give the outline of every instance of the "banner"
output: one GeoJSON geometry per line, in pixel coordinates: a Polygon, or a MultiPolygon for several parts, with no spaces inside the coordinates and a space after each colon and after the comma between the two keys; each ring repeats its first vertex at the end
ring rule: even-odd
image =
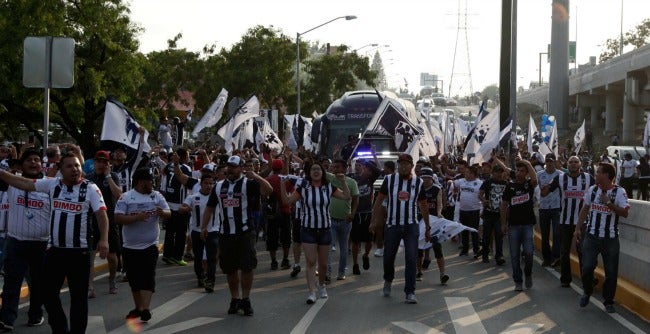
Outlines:
{"type": "Polygon", "coordinates": [[[229,155],[233,150],[233,144],[237,149],[239,144],[237,141],[239,134],[239,128],[244,121],[260,116],[259,115],[259,102],[256,96],[252,96],[249,100],[238,108],[228,122],[218,130],[217,134],[225,140],[224,148],[229,155]]]}
{"type": "MultiPolygon", "coordinates": [[[[196,125],[193,130],[191,134],[193,138],[197,138],[199,132],[205,128],[214,126],[222,117],[223,111],[228,95],[228,91],[223,88],[213,103],[200,120],[196,125]]],[[[188,114],[188,120],[191,114],[192,113],[188,114]]]]}
{"type": "Polygon", "coordinates": [[[492,150],[496,148],[499,144],[500,125],[499,124],[499,105],[483,117],[480,122],[478,122],[466,147],[464,155],[466,160],[472,164],[480,164],[490,159],[492,154],[492,150]]]}
{"type": "Polygon", "coordinates": [[[272,157],[282,152],[283,144],[277,135],[273,130],[268,119],[266,116],[262,122],[256,122],[257,124],[255,128],[255,140],[257,147],[257,151],[261,153],[260,144],[266,144],[274,154],[271,154],[272,157]]]}
{"type": "Polygon", "coordinates": [[[531,115],[529,119],[529,125],[528,129],[527,140],[528,152],[533,152],[532,146],[536,145],[539,147],[539,151],[544,158],[548,154],[552,152],[549,147],[545,142],[541,134],[538,130],[531,115]]]}
{"type": "Polygon", "coordinates": [[[368,125],[364,133],[376,133],[391,136],[394,140],[397,151],[402,152],[410,151],[415,144],[418,137],[422,135],[422,131],[400,110],[399,103],[393,99],[389,98],[384,98],[378,108],[368,125]]]}
{"type": "Polygon", "coordinates": [[[102,131],[100,138],[101,141],[109,141],[121,144],[133,150],[139,150],[141,147],[143,152],[150,152],[151,148],[147,141],[149,134],[145,129],[142,147],[140,145],[139,123],[135,120],[126,107],[112,97],[107,97],[104,116],[102,131]]]}
{"type": "MultiPolygon", "coordinates": [[[[429,219],[431,228],[430,233],[431,240],[436,240],[440,243],[447,241],[465,230],[472,232],[478,232],[477,230],[447,219],[429,215],[429,219]]],[[[420,221],[420,237],[419,243],[421,249],[425,249],[431,246],[431,242],[425,242],[425,225],[422,218],[420,221]]]]}
{"type": "Polygon", "coordinates": [[[581,147],[584,142],[585,138],[585,121],[584,119],[582,125],[578,128],[574,136],[574,151],[577,155],[580,151],[581,147]]]}

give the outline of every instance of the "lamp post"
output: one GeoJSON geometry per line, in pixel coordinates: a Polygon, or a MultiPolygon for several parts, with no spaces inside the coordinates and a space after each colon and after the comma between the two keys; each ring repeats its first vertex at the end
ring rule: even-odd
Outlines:
{"type": "Polygon", "coordinates": [[[548,52],[539,52],[539,64],[538,68],[539,76],[539,81],[538,83],[541,88],[542,85],[542,74],[541,69],[542,59],[542,55],[548,55],[548,52]]]}
{"type": "Polygon", "coordinates": [[[370,43],[372,44],[367,44],[363,46],[353,50],[352,52],[356,52],[366,47],[370,47],[368,46],[375,47],[376,47],[380,44],[376,43],[370,43]]]}
{"type": "MultiPolygon", "coordinates": [[[[380,45],[376,46],[373,48],[365,52],[365,56],[368,57],[368,54],[372,52],[373,51],[377,50],[381,48],[387,48],[391,46],[387,44],[385,45],[380,45]]],[[[388,50],[388,52],[391,52],[393,50],[388,50]]]]}
{"type": "Polygon", "coordinates": [[[296,86],[297,92],[297,107],[296,114],[300,115],[301,110],[300,109],[301,102],[300,93],[300,87],[301,83],[300,76],[300,36],[305,34],[330,23],[339,19],[352,20],[358,18],[352,14],[347,16],[343,16],[337,17],[321,24],[310,29],[302,33],[297,33],[296,38],[296,49],[297,53],[296,60],[296,72],[297,82],[296,86]]]}

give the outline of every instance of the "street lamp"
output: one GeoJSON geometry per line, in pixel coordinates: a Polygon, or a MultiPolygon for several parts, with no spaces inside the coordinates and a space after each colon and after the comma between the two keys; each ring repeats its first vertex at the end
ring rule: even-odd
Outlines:
{"type": "Polygon", "coordinates": [[[305,34],[330,23],[339,19],[352,20],[358,18],[352,14],[347,16],[343,16],[337,17],[319,25],[312,28],[302,33],[297,33],[296,38],[296,48],[297,52],[296,61],[297,70],[296,68],[297,86],[297,109],[296,114],[300,116],[300,107],[301,103],[300,94],[300,87],[301,83],[300,76],[300,36],[305,34]]]}
{"type": "Polygon", "coordinates": [[[361,47],[353,50],[352,52],[356,52],[364,48],[369,46],[374,47],[376,47],[380,44],[376,43],[371,43],[373,44],[368,44],[361,47]]]}
{"type": "MultiPolygon", "coordinates": [[[[376,46],[373,48],[365,52],[365,56],[368,57],[368,54],[372,52],[373,51],[383,48],[387,48],[391,46],[387,44],[385,45],[380,45],[376,46]]],[[[386,51],[388,52],[392,52],[392,48],[391,50],[386,51]]]]}
{"type": "Polygon", "coordinates": [[[547,55],[548,57],[548,52],[539,52],[539,64],[538,68],[539,76],[539,81],[538,83],[541,88],[542,85],[542,74],[541,70],[542,60],[542,55],[547,55]]]}

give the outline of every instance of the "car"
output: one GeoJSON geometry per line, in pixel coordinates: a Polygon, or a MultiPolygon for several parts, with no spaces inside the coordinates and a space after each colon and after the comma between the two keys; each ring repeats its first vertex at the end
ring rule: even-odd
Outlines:
{"type": "Polygon", "coordinates": [[[639,161],[640,157],[646,155],[647,153],[646,149],[642,146],[607,146],[607,152],[608,156],[622,160],[627,153],[631,154],[633,159],[639,161]]]}
{"type": "Polygon", "coordinates": [[[436,106],[440,106],[442,107],[447,106],[447,100],[446,98],[441,96],[438,96],[433,98],[434,103],[436,106]]]}

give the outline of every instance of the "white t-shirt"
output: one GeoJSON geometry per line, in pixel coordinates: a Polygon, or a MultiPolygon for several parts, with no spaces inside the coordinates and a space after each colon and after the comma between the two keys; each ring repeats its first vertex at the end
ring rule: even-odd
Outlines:
{"type": "Polygon", "coordinates": [[[482,209],[482,204],[479,198],[479,191],[483,181],[477,178],[471,181],[467,181],[467,180],[463,178],[455,181],[454,186],[458,189],[459,193],[459,207],[461,211],[473,211],[482,209]]]}
{"type": "MultiPolygon", "coordinates": [[[[191,208],[190,215],[191,213],[190,226],[191,231],[201,232],[201,226],[202,218],[204,214],[210,194],[205,195],[200,192],[201,191],[197,191],[185,199],[184,204],[188,205],[191,208]]],[[[210,221],[207,226],[208,232],[219,232],[220,224],[218,217],[218,215],[213,214],[210,221]]],[[[198,183],[197,185],[200,190],[200,186],[198,183]]],[[[219,212],[216,208],[215,213],[219,212]]]]}
{"type": "Polygon", "coordinates": [[[168,125],[162,124],[160,124],[159,129],[159,138],[163,146],[171,147],[172,145],[171,129],[168,125]]]}
{"type": "Polygon", "coordinates": [[[621,164],[621,167],[623,171],[622,173],[622,177],[627,178],[634,176],[634,174],[639,163],[637,160],[632,159],[630,160],[623,160],[621,164]]]}
{"type": "Polygon", "coordinates": [[[123,242],[123,247],[131,249],[145,249],[153,245],[158,245],[159,233],[158,216],[155,214],[158,207],[166,211],[170,210],[169,206],[161,193],[154,191],[149,194],[142,194],[133,189],[123,194],[116,204],[115,214],[130,215],[136,215],[143,212],[147,213],[147,219],[124,225],[122,230],[123,242]]]}

